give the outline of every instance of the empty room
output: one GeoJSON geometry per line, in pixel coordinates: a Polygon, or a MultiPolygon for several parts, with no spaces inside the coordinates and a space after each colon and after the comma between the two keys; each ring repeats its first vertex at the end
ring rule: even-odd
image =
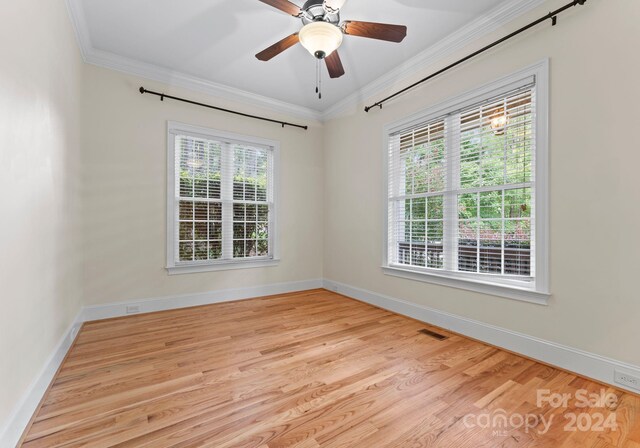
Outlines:
{"type": "Polygon", "coordinates": [[[640,101],[640,0],[2,0],[0,36],[0,448],[145,447],[277,448],[534,447],[565,448],[640,448],[640,289],[633,279],[640,274],[640,146],[635,132],[640,101]]]}

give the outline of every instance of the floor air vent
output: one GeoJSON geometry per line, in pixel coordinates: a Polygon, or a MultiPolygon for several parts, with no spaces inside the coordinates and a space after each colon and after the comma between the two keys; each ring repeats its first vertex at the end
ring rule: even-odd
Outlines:
{"type": "Polygon", "coordinates": [[[438,340],[442,340],[447,339],[447,336],[437,333],[428,329],[422,329],[418,332],[438,340]]]}

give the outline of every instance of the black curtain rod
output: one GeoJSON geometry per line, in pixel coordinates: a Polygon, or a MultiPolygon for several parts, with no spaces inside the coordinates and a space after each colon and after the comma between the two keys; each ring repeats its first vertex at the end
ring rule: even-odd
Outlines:
{"type": "Polygon", "coordinates": [[[552,20],[552,25],[555,26],[557,22],[557,15],[577,5],[583,5],[587,0],[575,0],[556,10],[549,13],[543,17],[530,23],[502,38],[474,52],[451,64],[397,92],[371,105],[364,108],[365,112],[369,112],[372,108],[377,107],[381,109],[384,103],[427,81],[432,79],[441,74],[490,49],[547,20],[552,20]]]}
{"type": "Polygon", "coordinates": [[[195,105],[220,111],[255,119],[280,124],[283,128],[286,126],[295,127],[307,130],[309,126],[296,124],[263,117],[244,113],[223,108],[202,103],[157,92],[148,90],[141,86],[139,90],[142,95],[146,93],[159,96],[162,102],[166,98],[167,98],[195,105]]]}

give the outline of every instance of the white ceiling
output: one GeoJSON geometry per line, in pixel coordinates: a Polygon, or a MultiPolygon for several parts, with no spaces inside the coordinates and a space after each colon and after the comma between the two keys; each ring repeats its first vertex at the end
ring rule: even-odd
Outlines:
{"type": "MultiPolygon", "coordinates": [[[[268,62],[258,61],[254,55],[265,48],[300,29],[301,21],[256,0],[72,0],[70,5],[75,11],[76,26],[81,25],[80,38],[90,41],[81,43],[85,48],[152,65],[159,69],[181,74],[321,112],[326,111],[342,99],[359,91],[364,87],[468,24],[491,16],[490,12],[509,4],[523,3],[517,0],[349,0],[342,11],[342,20],[357,20],[403,24],[408,26],[408,36],[399,44],[350,36],[346,36],[339,51],[346,71],[345,76],[332,81],[323,67],[323,99],[319,101],[315,93],[315,59],[299,44],[268,62]]],[[[302,5],[303,0],[294,0],[295,4],[302,5]]]]}

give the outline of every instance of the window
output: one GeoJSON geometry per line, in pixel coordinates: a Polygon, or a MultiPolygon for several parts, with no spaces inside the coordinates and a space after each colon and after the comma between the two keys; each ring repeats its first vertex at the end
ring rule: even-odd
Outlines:
{"type": "Polygon", "coordinates": [[[169,123],[168,235],[167,266],[170,273],[181,273],[269,265],[276,261],[274,179],[277,143],[254,138],[234,135],[212,130],[173,123],[169,123]]]}
{"type": "Polygon", "coordinates": [[[546,102],[542,93],[546,92],[546,63],[466,95],[387,129],[387,223],[385,273],[543,303],[547,297],[546,221],[546,102]]]}

